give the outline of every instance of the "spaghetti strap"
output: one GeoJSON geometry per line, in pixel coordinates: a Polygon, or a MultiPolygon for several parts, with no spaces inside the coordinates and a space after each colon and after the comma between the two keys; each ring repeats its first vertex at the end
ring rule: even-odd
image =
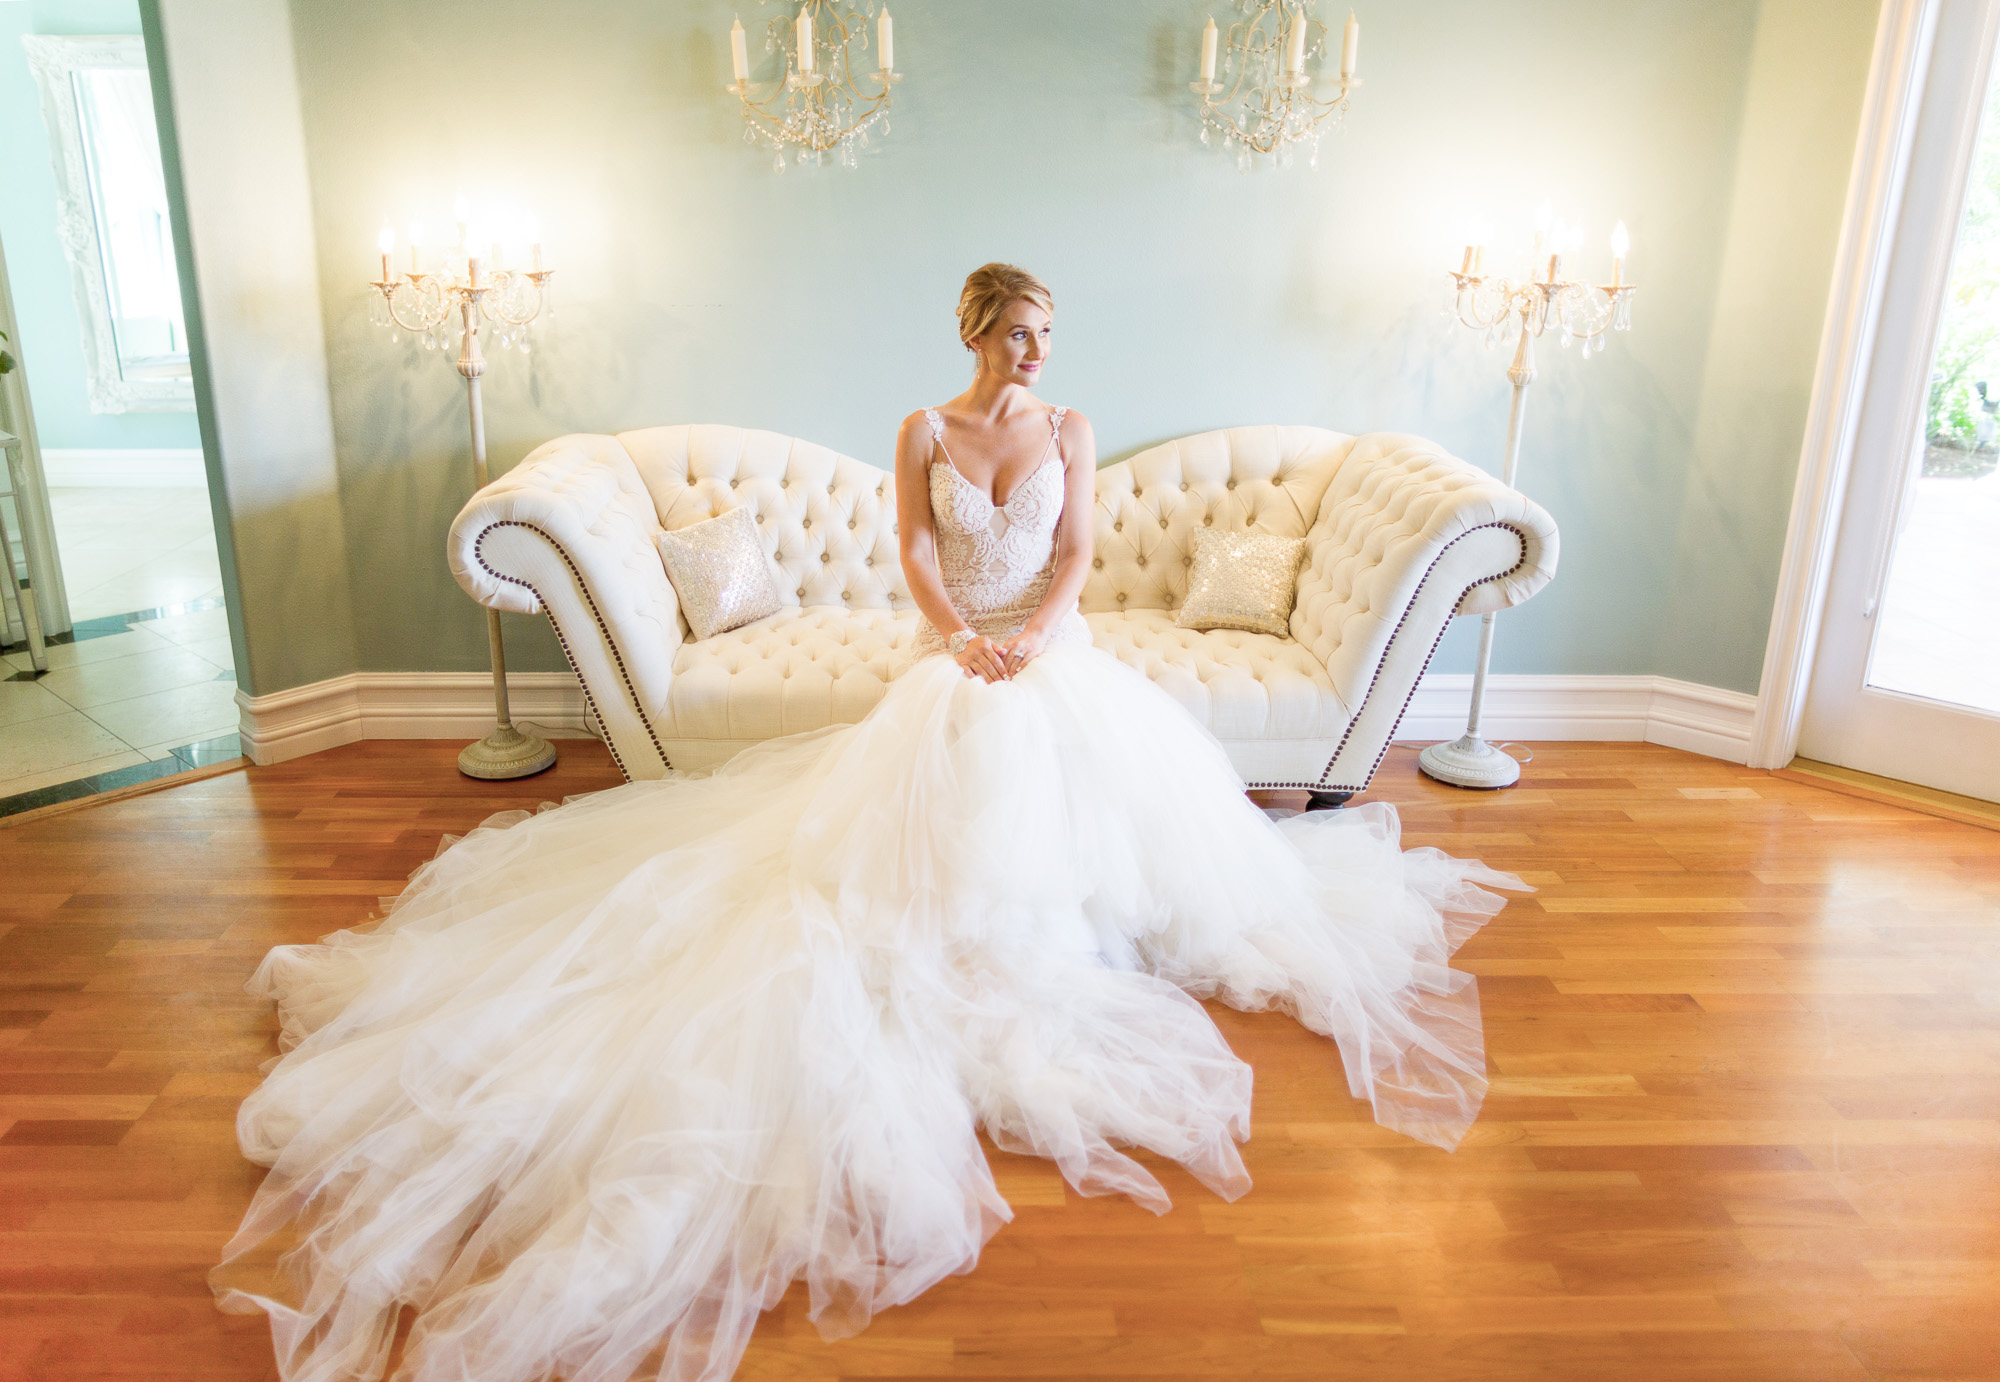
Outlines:
{"type": "Polygon", "coordinates": [[[1052,410],[1051,417],[1052,431],[1050,441],[1043,455],[1042,463],[1046,464],[1050,454],[1060,455],[1060,429],[1067,411],[1066,407],[1057,407],[1052,410]]]}
{"type": "Polygon", "coordinates": [[[925,408],[924,414],[930,427],[936,452],[942,456],[945,464],[956,470],[956,464],[951,458],[944,441],[944,421],[937,408],[925,408]]]}

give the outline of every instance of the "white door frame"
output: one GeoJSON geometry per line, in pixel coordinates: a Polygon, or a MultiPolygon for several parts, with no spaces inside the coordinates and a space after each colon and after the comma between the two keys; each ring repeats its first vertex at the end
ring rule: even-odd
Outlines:
{"type": "Polygon", "coordinates": [[[1885,0],[1879,21],[1809,409],[1751,738],[1750,767],[1781,768],[1796,754],[1855,445],[1864,390],[1873,358],[1882,301],[1936,23],[1939,0],[1885,0]]]}

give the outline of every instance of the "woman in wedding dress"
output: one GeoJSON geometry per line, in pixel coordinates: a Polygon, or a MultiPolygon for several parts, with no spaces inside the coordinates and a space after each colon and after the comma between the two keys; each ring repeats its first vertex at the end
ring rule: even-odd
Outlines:
{"type": "Polygon", "coordinates": [[[541,811],[497,815],[424,866],[378,924],[270,952],[251,987],[277,1001],[284,1050],[238,1116],[244,1155],[271,1168],[213,1280],[223,1309],[270,1314],[280,1372],[292,1382],[380,1377],[405,1306],[418,1311],[398,1376],[431,1382],[728,1378],[762,1310],[803,1279],[821,1332],[837,1338],[976,1262],[984,1242],[1010,1217],[978,1141],[1051,1158],[1080,1194],[1124,1194],[1157,1213],[1170,1207],[1161,1186],[1122,1146],[1170,1157],[1228,1199],[1250,1188],[1236,1145],[1250,1135],[1251,1079],[1196,999],[1285,1012],[1337,1043],[1350,1088],[1383,1124],[1448,1149],[1473,1121],[1486,1084],[1476,988],[1448,958],[1519,880],[1431,850],[1402,851],[1389,805],[1271,820],[1250,801],[1219,745],[1146,677],[1093,647],[1076,605],[1090,561],[1095,448],[1087,421],[1030,393],[1049,354],[1052,300],[1036,278],[990,264],[967,280],[959,326],[977,371],[966,394],[905,421],[895,458],[904,569],[924,621],[914,661],[862,723],[761,743],[711,774],[632,783],[541,811]]]}

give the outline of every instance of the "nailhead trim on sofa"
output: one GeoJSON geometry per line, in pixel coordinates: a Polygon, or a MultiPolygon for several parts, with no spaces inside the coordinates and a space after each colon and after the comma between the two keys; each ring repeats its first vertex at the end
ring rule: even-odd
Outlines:
{"type": "MultiPolygon", "coordinates": [[[[495,579],[522,586],[533,593],[546,617],[550,607],[539,591],[529,582],[497,571],[483,559],[483,541],[490,532],[501,527],[520,527],[543,538],[568,567],[611,653],[634,709],[664,763],[671,771],[672,765],[633,685],[615,641],[571,556],[554,536],[536,525],[516,520],[499,520],[482,529],[473,549],[480,566],[495,579]]],[[[549,615],[549,621],[582,688],[591,713],[601,726],[605,724],[559,624],[549,615]]],[[[608,732],[603,739],[621,773],[630,782],[632,778],[608,732]]]]}
{"type": "MultiPolygon", "coordinates": [[[[1467,593],[1481,585],[1507,579],[1520,570],[1527,560],[1528,539],[1518,526],[1510,523],[1496,522],[1472,526],[1441,548],[1413,592],[1384,650],[1361,704],[1366,705],[1389,659],[1389,654],[1436,567],[1459,541],[1485,528],[1503,528],[1515,533],[1521,544],[1521,556],[1513,568],[1471,583],[1458,597],[1461,603],[1467,593]]],[[[1361,785],[1331,784],[1325,781],[1361,718],[1358,711],[1346,728],[1318,782],[1261,782],[1245,784],[1251,790],[1294,789],[1357,792],[1365,791],[1394,740],[1393,727],[1361,785]]],[[[1396,718],[1398,726],[1451,622],[1447,619],[1434,640],[1396,718]]]]}

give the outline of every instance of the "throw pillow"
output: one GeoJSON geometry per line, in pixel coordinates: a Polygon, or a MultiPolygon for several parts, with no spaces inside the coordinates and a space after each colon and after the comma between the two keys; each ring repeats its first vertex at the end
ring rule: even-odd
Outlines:
{"type": "Polygon", "coordinates": [[[711,519],[680,529],[658,533],[656,543],[683,613],[697,639],[705,639],[777,612],[783,604],[748,508],[737,507],[711,519]]]}
{"type": "Polygon", "coordinates": [[[1196,533],[1186,598],[1175,619],[1177,626],[1199,630],[1233,628],[1278,635],[1286,635],[1295,598],[1297,574],[1305,546],[1304,540],[1251,531],[1230,532],[1206,527],[1196,533]]]}

